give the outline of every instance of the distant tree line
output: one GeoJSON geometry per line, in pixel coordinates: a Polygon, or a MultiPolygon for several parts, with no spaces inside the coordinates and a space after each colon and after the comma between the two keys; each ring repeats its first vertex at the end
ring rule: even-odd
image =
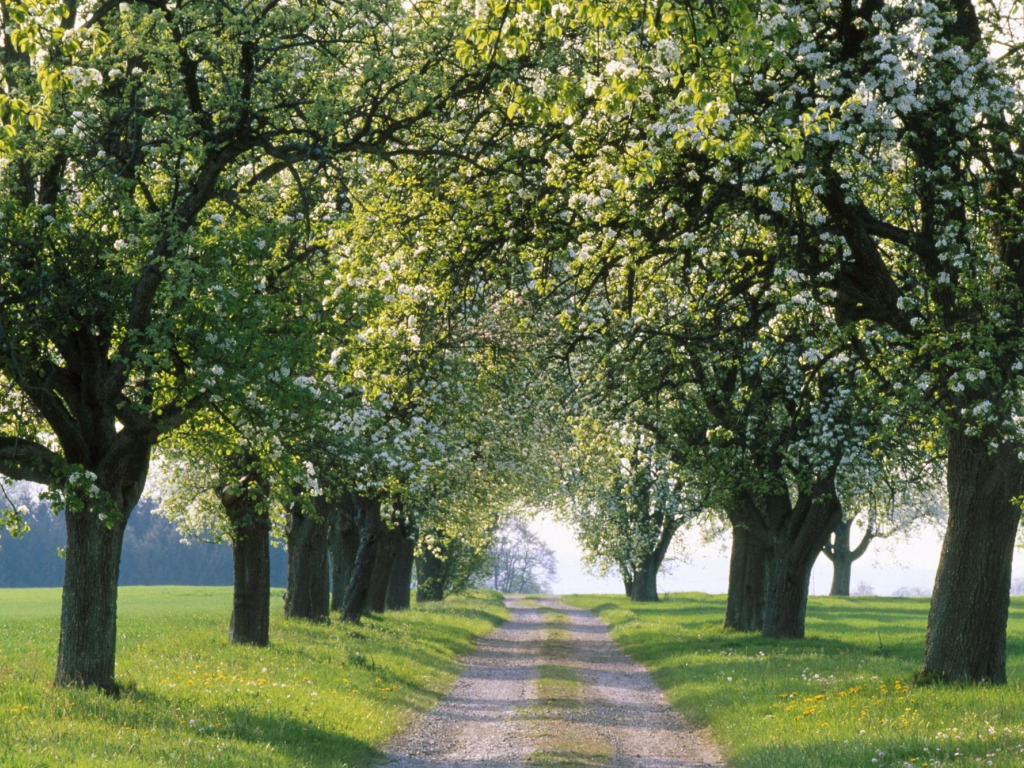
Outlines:
{"type": "MultiPolygon", "coordinates": [[[[183,542],[182,537],[173,524],[156,513],[157,505],[152,499],[143,499],[127,523],[119,582],[121,586],[183,584],[203,586],[232,585],[232,558],[230,546],[204,541],[183,542]]],[[[41,500],[27,505],[29,533],[21,538],[13,539],[5,536],[0,542],[0,588],[37,587],[60,587],[64,578],[64,560],[61,555],[67,541],[64,521],[52,513],[48,501],[41,500]]],[[[271,552],[271,584],[276,587],[284,587],[286,574],[286,556],[284,548],[273,548],[271,552]]]]}

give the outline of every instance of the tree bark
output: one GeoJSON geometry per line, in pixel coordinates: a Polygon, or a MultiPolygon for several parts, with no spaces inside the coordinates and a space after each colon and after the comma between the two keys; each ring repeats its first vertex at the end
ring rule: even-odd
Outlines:
{"type": "Polygon", "coordinates": [[[327,520],[318,515],[305,514],[298,504],[289,509],[286,539],[288,554],[288,572],[284,611],[286,617],[304,619],[319,622],[327,621],[329,617],[329,585],[327,520]]]}
{"type": "Polygon", "coordinates": [[[832,535],[832,543],[826,547],[825,552],[833,566],[833,577],[829,596],[850,597],[852,566],[854,561],[853,552],[851,548],[851,534],[852,520],[841,520],[832,535]]]}
{"type": "Polygon", "coordinates": [[[270,540],[271,523],[269,517],[260,507],[265,490],[254,475],[248,475],[240,479],[238,487],[227,487],[221,491],[221,501],[231,526],[233,561],[233,607],[229,627],[229,642],[266,647],[269,643],[270,587],[270,540]]]}
{"type": "Polygon", "coordinates": [[[1020,514],[1014,499],[1024,494],[1024,468],[1014,448],[1004,447],[990,455],[987,440],[953,431],[950,436],[947,481],[950,509],[929,615],[922,678],[954,682],[987,682],[1000,684],[1006,682],[1006,638],[1012,558],[1020,514]]]}
{"type": "Polygon", "coordinates": [[[359,547],[353,567],[353,571],[344,599],[341,612],[343,621],[354,623],[359,622],[367,606],[373,569],[377,558],[378,543],[381,536],[380,501],[375,499],[360,499],[360,534],[359,547]]]}
{"type": "Polygon", "coordinates": [[[415,555],[416,541],[413,537],[406,535],[399,542],[397,554],[393,562],[387,594],[386,606],[387,610],[403,610],[411,607],[411,586],[415,555]]]}
{"type": "Polygon", "coordinates": [[[382,522],[380,528],[380,532],[375,560],[371,575],[368,593],[368,608],[370,612],[378,613],[385,612],[387,605],[387,596],[394,562],[398,554],[401,541],[404,537],[400,525],[390,527],[382,522]]]}
{"type": "Polygon", "coordinates": [[[417,587],[416,598],[418,603],[439,601],[443,599],[446,589],[446,564],[432,549],[427,548],[421,556],[416,559],[417,587]]]}
{"type": "Polygon", "coordinates": [[[151,435],[133,436],[127,428],[116,434],[94,469],[94,486],[101,492],[97,497],[90,488],[78,500],[82,509],[65,511],[67,534],[64,581],[55,683],[60,686],[96,687],[110,694],[119,691],[114,677],[116,650],[117,591],[124,534],[130,514],[141,496],[148,472],[151,447],[151,435]],[[101,503],[110,504],[110,509],[104,512],[101,503]]]}
{"type": "MultiPolygon", "coordinates": [[[[841,517],[841,509],[835,492],[833,477],[819,480],[807,495],[799,498],[786,515],[786,524],[775,530],[766,563],[765,578],[765,603],[762,633],[767,637],[803,638],[805,633],[805,618],[811,571],[815,561],[841,517]]],[[[790,500],[783,498],[774,502],[781,506],[788,506],[790,500]]]]}
{"type": "Polygon", "coordinates": [[[805,633],[805,620],[811,570],[814,560],[796,553],[779,552],[770,554],[766,562],[765,579],[765,602],[762,629],[763,636],[777,638],[803,638],[805,633]]]}
{"type": "Polygon", "coordinates": [[[657,585],[657,576],[660,564],[655,561],[655,555],[648,555],[635,570],[630,597],[632,602],[658,602],[657,585]]]}
{"type": "Polygon", "coordinates": [[[623,575],[623,583],[625,595],[628,598],[632,598],[634,581],[632,577],[626,575],[625,569],[620,565],[620,569],[623,575]]]}
{"type": "Polygon", "coordinates": [[[88,511],[69,513],[66,517],[67,541],[58,656],[55,685],[95,687],[110,693],[118,691],[115,681],[117,590],[121,552],[126,518],[109,527],[88,511]]]}
{"type": "Polygon", "coordinates": [[[340,611],[349,585],[359,546],[359,530],[355,520],[357,511],[350,494],[345,494],[343,498],[333,503],[318,501],[318,509],[329,521],[328,541],[331,573],[331,611],[340,611]]]}
{"type": "Polygon", "coordinates": [[[871,542],[875,537],[874,527],[870,524],[861,541],[856,548],[851,548],[851,534],[853,519],[846,520],[841,519],[831,536],[831,540],[823,547],[823,551],[833,565],[833,577],[829,596],[849,597],[852,577],[852,564],[865,554],[871,542]]]}
{"type": "Polygon", "coordinates": [[[730,568],[724,628],[746,632],[760,631],[763,625],[766,569],[768,548],[764,540],[743,524],[733,524],[732,529],[733,539],[730,558],[730,568]]]}

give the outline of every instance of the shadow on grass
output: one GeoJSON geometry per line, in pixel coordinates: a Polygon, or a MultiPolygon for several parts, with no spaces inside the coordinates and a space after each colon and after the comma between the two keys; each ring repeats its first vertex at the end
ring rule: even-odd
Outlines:
{"type": "MultiPolygon", "coordinates": [[[[194,751],[216,753],[216,764],[226,766],[244,766],[253,764],[254,757],[269,752],[287,760],[288,764],[308,766],[373,765],[383,757],[381,752],[366,742],[341,733],[328,730],[317,725],[312,718],[278,713],[262,713],[253,707],[223,706],[201,716],[215,722],[203,722],[199,720],[175,721],[166,716],[155,718],[150,725],[156,732],[148,736],[150,754],[161,750],[156,745],[162,741],[166,743],[166,760],[181,760],[181,743],[188,743],[194,751]]],[[[141,707],[161,712],[174,712],[181,705],[181,700],[150,691],[134,691],[131,695],[141,707]]],[[[109,710],[109,716],[99,715],[116,728],[121,718],[115,710],[109,710]]]]}

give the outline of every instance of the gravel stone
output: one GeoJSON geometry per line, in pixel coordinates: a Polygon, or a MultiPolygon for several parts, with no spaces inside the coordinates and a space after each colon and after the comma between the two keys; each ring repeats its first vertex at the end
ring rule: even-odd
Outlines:
{"type": "MultiPolygon", "coordinates": [[[[477,650],[465,659],[465,672],[447,697],[386,746],[385,768],[522,768],[533,749],[531,735],[538,723],[530,720],[530,711],[538,706],[536,679],[546,629],[540,613],[517,598],[506,600],[512,617],[480,642],[477,650]]],[[[608,768],[725,768],[726,764],[710,738],[681,719],[644,669],[622,653],[612,641],[606,625],[588,611],[572,608],[551,598],[541,602],[566,614],[571,623],[559,626],[571,634],[567,653],[556,663],[574,668],[580,683],[580,705],[569,711],[559,710],[558,726],[570,742],[574,733],[596,735],[613,749],[612,757],[601,763],[608,768]]]]}

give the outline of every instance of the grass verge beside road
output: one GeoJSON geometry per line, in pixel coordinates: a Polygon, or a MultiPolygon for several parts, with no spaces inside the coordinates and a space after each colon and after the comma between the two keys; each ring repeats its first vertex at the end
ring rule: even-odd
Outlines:
{"type": "Polygon", "coordinates": [[[0,766],[96,766],[215,765],[220,767],[365,766],[376,760],[378,748],[416,713],[429,709],[453,684],[459,672],[457,656],[472,650],[476,638],[500,624],[507,614],[497,593],[482,593],[364,620],[360,626],[313,624],[282,619],[280,593],[275,594],[270,648],[232,646],[227,643],[227,624],[231,609],[231,588],[135,587],[120,590],[117,679],[127,691],[116,699],[91,691],[52,688],[59,624],[60,590],[0,590],[0,766]]]}
{"type": "Polygon", "coordinates": [[[649,669],[674,706],[695,724],[707,725],[727,753],[732,768],[815,768],[957,766],[1019,766],[1024,764],[1024,601],[1012,601],[1008,638],[1008,685],[999,687],[915,686],[912,680],[922,664],[928,601],[908,598],[810,598],[805,640],[774,640],[721,629],[725,596],[674,593],[659,603],[639,604],[606,596],[573,596],[564,602],[593,610],[612,626],[612,634],[626,652],[649,669]]]}

